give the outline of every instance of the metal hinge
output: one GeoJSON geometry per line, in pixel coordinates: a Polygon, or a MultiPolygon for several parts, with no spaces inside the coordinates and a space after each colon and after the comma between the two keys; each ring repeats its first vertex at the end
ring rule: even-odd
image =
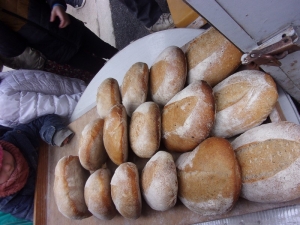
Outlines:
{"type": "Polygon", "coordinates": [[[261,65],[276,66],[281,66],[281,62],[278,60],[283,58],[289,54],[296,51],[300,50],[300,46],[296,43],[299,37],[292,26],[284,31],[274,37],[249,53],[245,53],[241,58],[242,64],[248,65],[252,64],[260,66],[261,65]]]}

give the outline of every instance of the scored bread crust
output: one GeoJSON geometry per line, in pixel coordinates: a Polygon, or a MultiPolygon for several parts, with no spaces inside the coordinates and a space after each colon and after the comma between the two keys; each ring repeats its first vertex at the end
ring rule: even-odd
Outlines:
{"type": "Polygon", "coordinates": [[[119,165],[127,161],[128,155],[128,132],[127,115],[125,107],[121,104],[116,104],[118,105],[113,106],[104,120],[103,137],[104,145],[108,155],[112,162],[119,165]]]}
{"type": "Polygon", "coordinates": [[[146,63],[140,62],[136,62],[138,63],[133,64],[130,68],[126,73],[123,79],[123,81],[121,87],[122,103],[126,109],[128,116],[131,116],[134,110],[140,105],[145,102],[147,98],[148,89],[149,71],[148,66],[146,63]]]}
{"type": "Polygon", "coordinates": [[[200,142],[207,138],[213,126],[215,117],[215,105],[211,87],[204,81],[195,81],[174,96],[164,107],[162,113],[162,139],[165,146],[168,150],[182,152],[193,150],[200,142]]]}
{"type": "Polygon", "coordinates": [[[245,70],[236,73],[227,78],[213,88],[216,105],[216,120],[211,132],[211,136],[217,136],[227,138],[232,137],[260,124],[264,121],[274,108],[278,98],[278,94],[276,84],[270,75],[260,71],[252,70],[245,70]]]}
{"type": "Polygon", "coordinates": [[[176,93],[183,89],[186,81],[187,69],[186,60],[184,52],[177,46],[170,46],[163,50],[156,59],[154,63],[150,68],[149,85],[150,92],[152,100],[161,106],[165,105],[176,93]]]}
{"type": "Polygon", "coordinates": [[[242,52],[235,46],[229,41],[218,31],[212,27],[206,31],[193,40],[189,43],[186,51],[186,55],[188,68],[187,83],[189,84],[197,80],[205,80],[209,85],[214,86],[223,80],[231,74],[241,64],[241,60],[242,52]]]}
{"type": "Polygon", "coordinates": [[[72,219],[76,219],[80,220],[91,216],[92,215],[88,210],[87,206],[84,199],[84,187],[85,183],[89,176],[89,172],[82,167],[79,160],[78,156],[69,155],[61,158],[58,162],[55,168],[55,173],[53,190],[56,203],[59,211],[66,217],[72,219]]]}
{"type": "Polygon", "coordinates": [[[78,154],[80,161],[80,162],[84,168],[90,171],[96,171],[96,170],[101,168],[102,165],[106,162],[107,156],[106,150],[105,150],[103,142],[103,134],[104,120],[100,118],[94,120],[89,122],[84,128],[82,132],[80,137],[78,154]]]}
{"type": "Polygon", "coordinates": [[[117,80],[113,78],[107,78],[100,84],[97,90],[96,103],[97,112],[100,118],[104,119],[108,113],[111,108],[115,105],[121,103],[121,95],[119,85],[117,80]]]}
{"type": "Polygon", "coordinates": [[[247,131],[235,139],[232,143],[242,170],[242,180],[243,184],[241,196],[251,201],[267,203],[278,203],[292,200],[300,197],[300,182],[299,178],[300,162],[300,125],[285,121],[280,122],[265,124],[258,126],[247,131]]]}
{"type": "Polygon", "coordinates": [[[241,174],[239,165],[231,145],[226,139],[214,137],[206,139],[191,152],[184,153],[178,158],[176,162],[178,178],[178,196],[181,201],[186,207],[195,212],[205,216],[222,214],[231,210],[239,198],[241,187],[241,174]]]}
{"type": "Polygon", "coordinates": [[[156,103],[152,102],[145,102],[138,107],[133,113],[130,121],[129,130],[129,139],[131,148],[136,155],[142,158],[149,158],[154,155],[154,154],[158,149],[160,145],[161,135],[161,113],[159,107],[156,103]]]}
{"type": "Polygon", "coordinates": [[[88,179],[85,185],[84,192],[85,201],[90,212],[96,217],[102,220],[110,220],[116,216],[116,210],[114,204],[111,197],[111,190],[110,186],[111,176],[109,169],[103,169],[99,169],[92,174],[88,179]]]}
{"type": "Polygon", "coordinates": [[[122,164],[116,169],[111,181],[111,193],[112,199],[118,211],[123,217],[132,219],[136,219],[141,216],[142,203],[139,182],[139,176],[138,171],[136,165],[130,162],[127,162],[122,164]]]}

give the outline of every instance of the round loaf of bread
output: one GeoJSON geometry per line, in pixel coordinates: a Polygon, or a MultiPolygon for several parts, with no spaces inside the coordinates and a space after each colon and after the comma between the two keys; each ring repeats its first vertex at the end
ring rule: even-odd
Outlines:
{"type": "Polygon", "coordinates": [[[197,80],[205,80],[209,85],[214,86],[229,76],[232,72],[236,70],[241,63],[242,52],[218,31],[215,28],[211,27],[188,44],[186,54],[188,68],[187,83],[189,84],[197,80]]]}
{"type": "Polygon", "coordinates": [[[84,187],[87,180],[89,176],[89,172],[82,167],[79,160],[79,157],[70,155],[64,157],[59,160],[55,168],[54,188],[53,188],[55,200],[59,211],[66,217],[72,219],[76,219],[80,220],[91,216],[92,215],[89,211],[85,202],[84,195],[84,187]]]}
{"type": "Polygon", "coordinates": [[[217,136],[227,138],[232,137],[258,125],[262,123],[272,111],[277,101],[278,96],[276,84],[271,76],[263,72],[255,70],[245,70],[236,73],[230,76],[214,87],[213,89],[216,105],[216,119],[215,124],[211,132],[211,136],[217,136]]]}
{"type": "Polygon", "coordinates": [[[104,119],[108,113],[111,108],[115,105],[121,103],[121,97],[119,85],[117,80],[113,78],[107,78],[102,82],[98,88],[97,92],[96,101],[97,112],[100,118],[104,119]]]}
{"type": "Polygon", "coordinates": [[[127,162],[122,164],[116,169],[111,181],[111,193],[112,199],[118,211],[123,217],[133,219],[137,219],[141,214],[142,205],[140,189],[139,182],[139,176],[138,171],[136,165],[130,162],[127,162]]]}
{"type": "Polygon", "coordinates": [[[159,107],[156,103],[152,102],[145,102],[138,107],[134,112],[131,119],[129,129],[129,136],[130,144],[131,148],[136,155],[142,158],[150,158],[158,149],[160,145],[161,135],[161,115],[159,107]]]}
{"type": "Polygon", "coordinates": [[[127,116],[125,107],[121,104],[116,104],[118,105],[113,106],[104,120],[103,137],[104,145],[108,155],[112,162],[119,165],[127,161],[128,155],[128,131],[127,116]]]}
{"type": "Polygon", "coordinates": [[[129,70],[127,72],[124,77],[121,88],[122,102],[122,103],[126,109],[128,116],[131,116],[134,110],[141,104],[145,102],[147,98],[148,89],[149,71],[148,66],[146,63],[140,62],[136,62],[138,63],[133,64],[129,70]]]}
{"type": "Polygon", "coordinates": [[[276,203],[288,201],[296,199],[300,197],[300,180],[299,176],[300,166],[300,125],[285,121],[280,122],[265,124],[259,126],[251,129],[242,134],[233,141],[232,145],[236,153],[238,161],[241,167],[242,175],[242,187],[241,196],[246,199],[256,202],[269,203],[276,203]]]}
{"type": "Polygon", "coordinates": [[[105,220],[109,220],[113,218],[116,214],[116,210],[113,202],[111,196],[111,186],[110,188],[111,174],[109,169],[99,169],[92,174],[88,179],[85,185],[84,191],[84,195],[85,201],[89,210],[93,215],[99,219],[105,220]]]}
{"type": "Polygon", "coordinates": [[[103,134],[104,120],[99,118],[89,122],[84,128],[81,134],[81,135],[79,143],[79,148],[78,157],[79,155],[80,162],[84,168],[92,172],[98,170],[96,169],[100,169],[102,165],[106,162],[107,156],[106,150],[105,150],[103,142],[103,134]]]}
{"type": "Polygon", "coordinates": [[[177,200],[178,186],[176,166],[172,156],[170,153],[163,151],[159,151],[149,160],[142,171],[141,178],[142,193],[145,200],[150,207],[155,210],[160,211],[165,211],[171,208],[175,205],[177,200]]]}
{"type": "Polygon", "coordinates": [[[153,65],[151,66],[150,71],[149,83],[150,87],[150,93],[153,101],[160,105],[160,106],[164,106],[174,95],[183,89],[186,81],[187,72],[187,68],[185,55],[183,51],[179,47],[175,46],[170,46],[163,50],[160,54],[156,59],[153,65]]]}
{"type": "Polygon", "coordinates": [[[237,159],[230,143],[226,139],[214,137],[212,137],[205,140],[191,152],[184,153],[178,158],[176,162],[178,178],[178,187],[179,185],[178,197],[185,206],[191,210],[204,216],[218,215],[230,211],[238,200],[241,188],[241,174],[237,159]]]}
{"type": "Polygon", "coordinates": [[[180,152],[192,151],[196,146],[208,136],[213,126],[215,115],[215,105],[211,87],[204,81],[195,81],[177,94],[164,106],[162,114],[162,139],[165,146],[168,150],[180,152]]]}

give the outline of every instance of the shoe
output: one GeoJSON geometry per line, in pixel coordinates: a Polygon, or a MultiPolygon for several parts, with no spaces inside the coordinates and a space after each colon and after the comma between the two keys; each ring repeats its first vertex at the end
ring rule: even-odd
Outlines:
{"type": "Polygon", "coordinates": [[[172,17],[170,13],[163,13],[155,24],[149,28],[147,28],[151,33],[163,30],[170,29],[175,27],[175,25],[173,21],[172,17]]]}
{"type": "Polygon", "coordinates": [[[82,8],[85,4],[86,0],[70,0],[66,1],[66,3],[71,5],[73,7],[77,9],[78,9],[82,8]]]}

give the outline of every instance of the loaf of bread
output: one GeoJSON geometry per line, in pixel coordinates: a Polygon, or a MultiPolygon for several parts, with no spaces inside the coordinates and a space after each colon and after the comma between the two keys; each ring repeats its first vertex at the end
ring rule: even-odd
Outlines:
{"type": "Polygon", "coordinates": [[[131,116],[134,110],[141,104],[145,102],[147,98],[148,89],[149,71],[148,66],[146,63],[140,62],[136,62],[138,63],[133,64],[124,76],[121,88],[122,103],[126,109],[128,116],[131,116]]]}
{"type": "Polygon", "coordinates": [[[160,145],[161,135],[161,115],[159,107],[156,103],[152,102],[145,102],[136,109],[132,115],[129,128],[129,139],[131,148],[136,155],[142,158],[149,158],[154,155],[154,154],[158,149],[160,145]]]}
{"type": "Polygon", "coordinates": [[[113,106],[104,120],[103,137],[104,145],[108,155],[112,162],[119,165],[127,161],[128,155],[128,129],[127,116],[125,107],[121,104],[116,104],[118,105],[113,106]]]}
{"type": "Polygon", "coordinates": [[[99,118],[89,122],[84,128],[81,134],[81,135],[79,143],[79,149],[78,154],[80,161],[81,165],[86,169],[92,172],[98,170],[96,169],[100,169],[102,165],[106,162],[107,156],[106,150],[105,150],[103,142],[103,134],[104,120],[99,118]]]}
{"type": "Polygon", "coordinates": [[[203,80],[207,81],[209,85],[214,86],[234,72],[238,67],[241,63],[242,52],[235,46],[229,41],[218,31],[212,27],[205,32],[199,35],[199,36],[189,43],[187,49],[185,53],[186,55],[188,68],[187,83],[189,84],[196,80],[203,80]]]}
{"type": "Polygon", "coordinates": [[[163,50],[160,54],[156,59],[153,65],[151,66],[150,71],[149,83],[150,87],[150,92],[152,100],[161,106],[165,105],[174,95],[183,89],[186,81],[187,72],[187,68],[185,55],[183,51],[179,47],[175,46],[170,46],[163,50]]]}
{"type": "Polygon", "coordinates": [[[212,88],[204,81],[195,81],[178,93],[164,106],[162,114],[162,140],[166,148],[171,151],[184,152],[193,150],[200,142],[207,138],[213,126],[215,118],[215,106],[212,88]]]}
{"type": "Polygon", "coordinates": [[[141,188],[143,196],[148,205],[153,209],[159,211],[165,211],[173,207],[177,201],[178,185],[176,167],[175,163],[171,154],[167,152],[163,151],[158,151],[155,155],[151,157],[142,171],[141,178],[141,188]]]}
{"type": "Polygon", "coordinates": [[[64,157],[59,160],[55,168],[54,186],[53,188],[55,200],[59,211],[66,217],[72,219],[76,219],[80,220],[91,216],[92,215],[89,211],[85,202],[84,195],[84,187],[87,180],[89,176],[89,172],[82,167],[79,160],[78,156],[69,155],[64,157]]]}
{"type": "Polygon", "coordinates": [[[241,167],[242,175],[242,187],[241,196],[246,199],[256,202],[269,203],[278,203],[293,200],[300,197],[300,179],[299,175],[300,167],[300,125],[285,121],[280,122],[264,124],[249,130],[242,134],[233,141],[232,145],[236,153],[238,161],[241,167]]]}
{"type": "Polygon", "coordinates": [[[98,88],[97,92],[96,101],[97,112],[100,118],[104,119],[108,113],[111,108],[115,105],[121,103],[121,97],[119,85],[117,80],[113,78],[107,78],[102,82],[98,88]]]}
{"type": "Polygon", "coordinates": [[[111,174],[109,170],[103,168],[94,172],[88,179],[85,185],[84,192],[84,196],[88,209],[93,215],[99,219],[105,220],[109,220],[113,218],[116,214],[116,210],[113,202],[111,196],[111,186],[110,188],[111,174]]]}
{"type": "Polygon", "coordinates": [[[112,199],[118,211],[123,217],[133,219],[137,219],[141,214],[142,205],[140,189],[139,182],[139,176],[138,171],[136,165],[130,162],[127,162],[122,164],[116,169],[111,181],[111,193],[112,199]]]}
{"type": "Polygon", "coordinates": [[[276,84],[271,76],[263,72],[255,70],[245,70],[236,73],[230,76],[214,87],[213,89],[216,105],[216,119],[215,124],[211,132],[211,136],[217,136],[226,138],[230,138],[262,123],[272,111],[277,101],[278,96],[276,84]]]}
{"type": "Polygon", "coordinates": [[[206,139],[191,152],[184,153],[178,158],[176,162],[178,178],[178,197],[185,206],[191,210],[204,216],[209,216],[222,214],[228,212],[233,208],[239,197],[241,188],[241,172],[231,144],[225,139],[216,137],[212,137],[206,139]]]}

